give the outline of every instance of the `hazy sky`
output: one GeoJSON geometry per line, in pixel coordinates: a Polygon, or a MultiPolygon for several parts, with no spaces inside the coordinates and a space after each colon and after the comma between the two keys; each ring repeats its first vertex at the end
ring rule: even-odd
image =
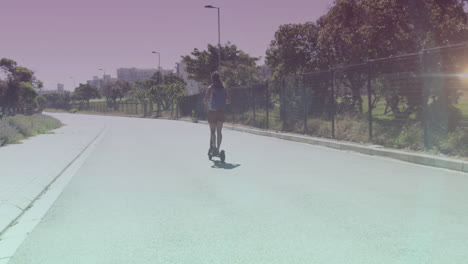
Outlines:
{"type": "Polygon", "coordinates": [[[19,65],[27,67],[35,71],[38,78],[44,81],[45,89],[55,89],[58,82],[65,84],[65,89],[72,90],[73,80],[68,77],[74,76],[76,83],[85,82],[96,75],[102,76],[103,72],[97,69],[103,68],[115,78],[117,67],[157,68],[157,55],[150,52],[158,50],[161,54],[161,67],[165,69],[173,69],[181,56],[189,54],[194,48],[205,49],[208,43],[217,44],[218,38],[217,10],[202,8],[209,4],[221,7],[221,43],[231,42],[250,55],[264,58],[266,50],[280,24],[314,21],[326,12],[333,2],[333,0],[208,0],[177,0],[171,1],[147,0],[0,0],[0,58],[6,57],[17,61],[19,65]]]}

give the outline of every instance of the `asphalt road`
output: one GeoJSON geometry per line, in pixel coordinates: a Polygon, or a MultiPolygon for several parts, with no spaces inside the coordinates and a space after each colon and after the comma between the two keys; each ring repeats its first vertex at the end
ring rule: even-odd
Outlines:
{"type": "Polygon", "coordinates": [[[227,153],[226,164],[210,161],[207,157],[209,130],[206,125],[177,121],[95,116],[76,116],[72,120],[68,114],[54,114],[70,126],[80,126],[84,120],[94,119],[93,124],[107,127],[105,135],[39,223],[19,248],[9,263],[205,263],[308,263],[466,263],[468,256],[468,174],[454,172],[282,140],[225,130],[223,146],[227,153]]]}

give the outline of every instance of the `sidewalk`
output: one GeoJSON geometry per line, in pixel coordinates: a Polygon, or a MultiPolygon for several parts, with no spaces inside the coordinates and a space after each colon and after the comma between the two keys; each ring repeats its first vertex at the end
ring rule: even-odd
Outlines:
{"type": "Polygon", "coordinates": [[[86,120],[86,117],[75,115],[50,114],[59,118],[66,125],[53,131],[54,134],[48,134],[40,135],[24,140],[22,144],[16,144],[0,147],[0,234],[2,234],[28,207],[60,174],[89,145],[104,128],[104,124],[99,124],[94,121],[86,120]],[[67,123],[73,123],[73,125],[67,125],[67,123]]]}

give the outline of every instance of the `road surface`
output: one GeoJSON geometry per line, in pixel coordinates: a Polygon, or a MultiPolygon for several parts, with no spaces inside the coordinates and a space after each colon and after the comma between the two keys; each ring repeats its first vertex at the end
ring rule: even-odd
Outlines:
{"type": "Polygon", "coordinates": [[[83,115],[53,114],[69,126],[88,124],[107,127],[101,140],[38,224],[14,254],[9,263],[205,263],[308,263],[466,263],[468,256],[468,174],[410,164],[379,157],[374,157],[272,138],[225,130],[223,144],[227,154],[226,164],[208,160],[206,153],[208,149],[209,130],[206,125],[177,121],[83,115]]]}

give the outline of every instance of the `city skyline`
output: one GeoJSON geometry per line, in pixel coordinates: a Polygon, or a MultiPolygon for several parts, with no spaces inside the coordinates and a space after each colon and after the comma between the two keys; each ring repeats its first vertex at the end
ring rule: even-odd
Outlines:
{"type": "Polygon", "coordinates": [[[94,76],[103,76],[103,68],[108,75],[116,76],[116,68],[157,68],[159,58],[152,51],[160,52],[161,67],[165,69],[174,69],[183,55],[188,55],[196,48],[203,50],[210,44],[217,45],[218,39],[217,12],[203,7],[208,4],[221,7],[221,43],[225,44],[229,41],[251,56],[261,57],[260,65],[264,62],[265,52],[276,31],[281,24],[315,21],[331,6],[333,0],[308,1],[304,0],[278,1],[268,1],[264,0],[231,2],[220,0],[207,1],[189,0],[168,3],[159,1],[140,0],[136,1],[111,0],[88,1],[68,1],[46,0],[39,2],[26,0],[4,3],[1,8],[6,11],[0,18],[0,28],[4,41],[0,50],[0,57],[5,57],[15,60],[19,65],[27,67],[35,71],[37,78],[43,81],[45,89],[55,88],[58,82],[65,84],[65,90],[72,90],[74,80],[76,84],[85,82],[94,76]]]}

